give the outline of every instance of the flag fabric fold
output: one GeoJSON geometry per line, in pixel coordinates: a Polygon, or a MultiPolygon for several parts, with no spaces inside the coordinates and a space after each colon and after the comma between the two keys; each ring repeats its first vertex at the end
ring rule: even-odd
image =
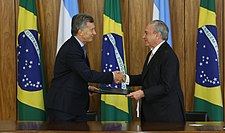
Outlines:
{"type": "Polygon", "coordinates": [[[17,54],[17,63],[18,61],[17,70],[17,119],[23,121],[42,121],[46,119],[44,103],[45,88],[45,84],[43,72],[42,48],[41,47],[39,29],[37,14],[36,5],[36,0],[20,0],[19,5],[18,27],[17,54]]]}
{"type": "Polygon", "coordinates": [[[170,13],[169,0],[154,0],[153,11],[153,20],[160,20],[164,22],[165,22],[168,27],[169,31],[168,37],[168,41],[167,41],[172,48],[172,33],[171,28],[170,13]]]}
{"type": "Polygon", "coordinates": [[[57,50],[56,52],[57,54],[60,48],[66,40],[70,38],[71,36],[71,25],[72,17],[77,14],[79,13],[78,2],[77,0],[61,0],[60,9],[59,23],[58,28],[58,35],[57,46],[57,50]]]}
{"type": "Polygon", "coordinates": [[[219,53],[217,37],[216,18],[215,1],[213,0],[201,0],[200,5],[200,10],[198,28],[197,48],[196,57],[196,79],[195,83],[194,104],[194,111],[207,112],[211,121],[223,121],[223,104],[221,90],[220,82],[219,65],[219,53]]]}
{"type": "MultiPolygon", "coordinates": [[[[102,71],[105,72],[112,72],[116,70],[118,70],[125,74],[126,72],[126,63],[124,47],[123,33],[122,26],[122,20],[121,11],[120,0],[104,0],[104,9],[103,22],[104,20],[103,29],[103,34],[102,55],[102,71]]],[[[127,121],[131,120],[131,112],[130,99],[126,97],[123,95],[118,95],[102,94],[101,97],[101,120],[104,121],[127,121]]],[[[127,89],[126,85],[124,83],[120,84],[119,84],[111,83],[113,84],[108,84],[104,86],[116,88],[127,89]]]]}

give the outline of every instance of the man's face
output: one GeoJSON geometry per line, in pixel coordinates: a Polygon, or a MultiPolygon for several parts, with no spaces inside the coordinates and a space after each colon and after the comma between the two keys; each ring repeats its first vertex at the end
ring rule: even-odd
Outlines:
{"type": "Polygon", "coordinates": [[[154,32],[154,29],[153,24],[148,24],[145,29],[144,33],[143,38],[145,42],[145,46],[149,47],[150,48],[154,48],[157,43],[156,44],[157,34],[158,33],[154,32]]]}
{"type": "Polygon", "coordinates": [[[95,27],[94,23],[87,22],[86,28],[84,29],[79,29],[81,30],[81,34],[80,34],[82,38],[83,43],[90,42],[91,42],[96,34],[95,27]]]}

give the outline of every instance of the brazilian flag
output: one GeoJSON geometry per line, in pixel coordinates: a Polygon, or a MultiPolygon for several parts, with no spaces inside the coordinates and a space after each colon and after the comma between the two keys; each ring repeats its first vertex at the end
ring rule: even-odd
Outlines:
{"type": "Polygon", "coordinates": [[[209,113],[209,119],[212,121],[223,121],[223,106],[221,90],[220,82],[219,65],[219,55],[216,23],[215,2],[214,0],[201,0],[200,7],[199,21],[198,28],[197,48],[196,59],[196,78],[194,98],[194,111],[205,112],[209,113]]]}
{"type": "Polygon", "coordinates": [[[36,6],[36,0],[20,0],[19,7],[18,25],[17,56],[17,113],[17,119],[21,121],[42,121],[46,118],[45,114],[44,99],[45,89],[45,85],[43,73],[42,55],[39,30],[36,6]]]}
{"type": "MultiPolygon", "coordinates": [[[[116,70],[118,70],[125,74],[127,70],[126,69],[126,61],[124,47],[124,42],[122,26],[121,8],[120,4],[120,0],[104,0],[104,12],[103,19],[104,23],[103,26],[103,34],[102,55],[102,71],[105,72],[112,72],[116,70]]],[[[131,120],[131,108],[130,99],[126,97],[123,95],[118,95],[102,94],[101,97],[101,120],[104,121],[127,121],[131,120]]],[[[107,84],[104,86],[111,87],[121,89],[127,89],[126,85],[124,83],[120,84],[117,84],[113,83],[111,84],[107,84]]]]}

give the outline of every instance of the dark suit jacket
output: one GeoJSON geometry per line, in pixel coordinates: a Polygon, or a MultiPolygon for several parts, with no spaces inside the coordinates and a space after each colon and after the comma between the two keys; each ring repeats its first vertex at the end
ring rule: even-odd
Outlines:
{"type": "Polygon", "coordinates": [[[130,85],[137,85],[141,86],[145,96],[142,100],[141,111],[141,121],[160,122],[185,122],[184,113],[184,101],[183,94],[181,89],[179,73],[179,62],[177,57],[169,45],[165,41],[159,48],[151,59],[148,65],[147,64],[148,57],[145,62],[142,74],[138,75],[130,75],[130,85]]]}
{"type": "Polygon", "coordinates": [[[67,113],[77,116],[85,115],[88,109],[89,103],[88,82],[103,83],[113,83],[113,75],[111,72],[105,73],[101,72],[97,72],[93,70],[91,70],[89,66],[89,62],[87,58],[85,60],[85,56],[83,50],[80,45],[76,38],[72,36],[72,37],[65,42],[59,51],[57,55],[55,64],[54,73],[54,77],[52,81],[51,86],[46,97],[47,101],[46,108],[56,110],[67,113]]]}

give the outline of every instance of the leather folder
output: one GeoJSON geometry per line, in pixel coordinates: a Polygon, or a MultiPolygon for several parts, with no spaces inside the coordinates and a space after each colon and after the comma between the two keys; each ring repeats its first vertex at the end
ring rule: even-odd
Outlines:
{"type": "Polygon", "coordinates": [[[93,91],[91,92],[102,94],[113,94],[122,95],[126,95],[132,92],[131,90],[127,89],[116,88],[108,87],[99,87],[99,90],[93,91]]]}

